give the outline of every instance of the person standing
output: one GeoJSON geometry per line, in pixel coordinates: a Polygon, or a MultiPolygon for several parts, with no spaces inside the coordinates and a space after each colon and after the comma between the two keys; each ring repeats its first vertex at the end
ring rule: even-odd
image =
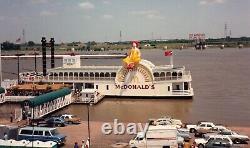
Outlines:
{"type": "Polygon", "coordinates": [[[8,140],[8,136],[6,132],[4,134],[4,140],[8,140]]]}
{"type": "Polygon", "coordinates": [[[81,148],[85,148],[85,142],[86,141],[82,140],[82,144],[81,148]]]}
{"type": "Polygon", "coordinates": [[[12,124],[13,120],[13,113],[11,111],[10,117],[10,121],[12,124]]]}
{"type": "Polygon", "coordinates": [[[88,138],[86,142],[85,148],[90,148],[90,138],[88,138]]]}
{"type": "Polygon", "coordinates": [[[79,148],[77,141],[76,143],[75,141],[74,148],[79,148]]]}

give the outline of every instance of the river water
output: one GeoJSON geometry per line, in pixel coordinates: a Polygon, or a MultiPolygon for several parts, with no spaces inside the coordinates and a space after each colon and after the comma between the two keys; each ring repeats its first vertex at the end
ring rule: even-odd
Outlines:
{"type": "MultiPolygon", "coordinates": [[[[249,78],[250,74],[250,68],[249,64],[250,58],[250,48],[245,48],[241,49],[235,48],[228,48],[223,50],[219,49],[207,49],[202,51],[190,49],[181,50],[174,50],[174,66],[180,66],[184,65],[186,69],[191,71],[192,77],[192,86],[194,89],[195,96],[191,99],[183,99],[179,98],[175,99],[158,99],[114,98],[104,98],[104,100],[93,106],[90,106],[90,119],[96,121],[107,121],[112,122],[115,118],[122,122],[145,122],[150,118],[158,118],[164,116],[171,116],[182,120],[185,122],[194,122],[202,120],[212,121],[216,123],[224,124],[232,126],[250,126],[250,82],[249,78]]],[[[159,49],[153,49],[151,50],[142,50],[142,57],[153,62],[156,65],[160,65],[169,64],[169,57],[164,57],[164,51],[159,49]]],[[[6,59],[2,61],[4,73],[2,77],[11,79],[16,77],[16,75],[11,73],[17,73],[17,59],[6,59]]],[[[85,120],[87,120],[87,109],[86,105],[71,105],[55,113],[55,114],[66,113],[64,112],[75,114],[85,120]]],[[[121,59],[82,59],[82,65],[121,65],[121,59]]],[[[34,70],[34,59],[20,59],[20,71],[34,70]]],[[[6,109],[14,108],[18,105],[7,104],[0,106],[0,113],[3,114],[6,109]]],[[[41,70],[42,66],[41,59],[38,59],[38,69],[41,70]]],[[[61,59],[56,59],[56,65],[60,66],[62,62],[61,59]]],[[[50,64],[48,59],[47,66],[49,67],[50,64]]],[[[124,53],[127,51],[122,51],[120,52],[124,53]]]]}

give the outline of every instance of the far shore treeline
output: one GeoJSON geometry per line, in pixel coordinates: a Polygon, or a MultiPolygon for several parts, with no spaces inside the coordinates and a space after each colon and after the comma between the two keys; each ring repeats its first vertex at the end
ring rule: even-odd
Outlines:
{"type": "MultiPolygon", "coordinates": [[[[55,44],[55,49],[58,50],[65,51],[69,51],[73,49],[79,51],[95,51],[114,50],[118,50],[129,49],[131,46],[131,41],[109,42],[98,42],[93,41],[89,42],[85,42],[87,43],[82,42],[60,43],[55,44]]],[[[139,48],[144,49],[150,49],[155,48],[162,49],[166,49],[166,47],[169,49],[184,49],[189,47],[193,47],[197,42],[193,40],[183,39],[176,39],[168,40],[160,39],[158,40],[142,40],[141,39],[139,48]]],[[[228,38],[206,39],[205,42],[209,47],[213,47],[215,48],[220,46],[223,45],[226,47],[237,47],[241,44],[245,47],[250,47],[250,37],[246,37],[234,38],[226,37],[228,38]]],[[[18,43],[20,44],[9,42],[10,41],[6,41],[1,43],[1,50],[9,51],[12,50],[22,50],[39,51],[41,48],[41,43],[36,43],[33,41],[29,41],[25,43],[18,43]]]]}

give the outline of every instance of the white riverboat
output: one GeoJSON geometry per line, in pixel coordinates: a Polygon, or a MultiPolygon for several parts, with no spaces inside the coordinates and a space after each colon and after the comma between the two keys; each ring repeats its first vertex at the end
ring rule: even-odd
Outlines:
{"type": "Polygon", "coordinates": [[[34,82],[57,83],[72,84],[73,88],[81,91],[88,90],[88,92],[93,92],[92,97],[102,97],[106,96],[125,97],[147,97],[151,98],[156,97],[184,97],[191,98],[194,94],[193,89],[191,83],[192,80],[190,71],[186,71],[184,66],[182,67],[175,67],[172,65],[164,65],[156,66],[151,62],[147,60],[141,59],[139,63],[132,68],[128,68],[122,64],[119,66],[82,66],[80,60],[82,55],[64,55],[63,58],[63,66],[47,70],[47,75],[43,77],[42,73],[26,72],[20,74],[20,80],[24,82],[34,82]],[[91,88],[94,91],[90,91],[91,88]]]}

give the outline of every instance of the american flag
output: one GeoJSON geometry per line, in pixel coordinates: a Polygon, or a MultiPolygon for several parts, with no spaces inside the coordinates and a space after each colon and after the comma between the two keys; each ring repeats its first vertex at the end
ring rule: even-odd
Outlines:
{"type": "Polygon", "coordinates": [[[165,56],[172,56],[173,52],[169,50],[167,51],[165,51],[165,56]]]}
{"type": "Polygon", "coordinates": [[[16,41],[16,43],[19,43],[21,40],[21,38],[18,38],[16,41]]]}

